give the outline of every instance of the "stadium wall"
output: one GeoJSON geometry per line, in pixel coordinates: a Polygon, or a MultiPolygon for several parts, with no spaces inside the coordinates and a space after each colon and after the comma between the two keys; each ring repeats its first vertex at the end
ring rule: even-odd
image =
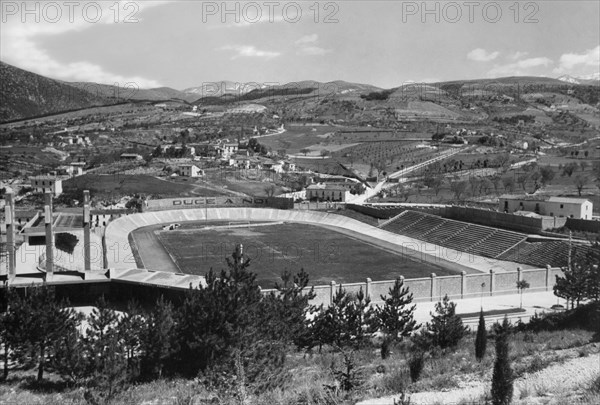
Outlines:
{"type": "MultiPolygon", "coordinates": [[[[551,290],[555,283],[556,275],[562,275],[561,269],[548,267],[540,269],[531,269],[500,273],[492,271],[486,274],[467,274],[463,271],[462,275],[437,277],[434,273],[428,278],[403,279],[404,284],[412,294],[414,302],[436,302],[442,300],[445,295],[454,300],[458,299],[473,298],[485,296],[494,296],[519,293],[517,282],[523,280],[527,281],[531,286],[523,293],[547,291],[551,290]]],[[[340,288],[345,289],[348,293],[355,294],[362,289],[363,293],[370,298],[373,304],[383,303],[382,296],[386,297],[396,280],[372,281],[368,277],[364,283],[337,284],[334,280],[328,285],[321,285],[313,287],[316,295],[311,304],[327,306],[333,302],[333,298],[340,288]]],[[[268,289],[262,291],[268,293],[275,290],[268,289]]]]}
{"type": "Polygon", "coordinates": [[[143,212],[169,210],[192,209],[212,207],[241,207],[245,206],[252,207],[267,207],[279,209],[292,209],[294,206],[293,199],[281,197],[228,197],[196,197],[147,200],[141,211],[143,212]]]}
{"type": "Polygon", "coordinates": [[[577,219],[573,218],[567,218],[566,223],[566,227],[571,230],[588,232],[599,233],[600,231],[600,221],[594,220],[577,219]]]}

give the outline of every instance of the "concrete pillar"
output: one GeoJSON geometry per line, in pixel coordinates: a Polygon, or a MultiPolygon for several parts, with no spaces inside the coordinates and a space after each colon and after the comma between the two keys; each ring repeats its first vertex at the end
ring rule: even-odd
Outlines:
{"type": "Polygon", "coordinates": [[[495,271],[492,269],[490,269],[490,296],[492,296],[495,288],[495,271]]]}
{"type": "Polygon", "coordinates": [[[90,234],[90,197],[89,190],[84,190],[83,194],[84,198],[83,213],[84,241],[84,268],[86,272],[91,270],[91,257],[90,234]]]}
{"type": "Polygon", "coordinates": [[[371,286],[372,280],[371,278],[367,278],[366,280],[365,293],[365,297],[366,299],[370,299],[371,297],[371,286]]]}
{"type": "Polygon", "coordinates": [[[431,273],[430,278],[431,276],[431,283],[430,298],[432,302],[434,301],[435,293],[437,285],[436,275],[435,273],[431,273]]]}
{"type": "Polygon", "coordinates": [[[5,216],[7,237],[6,241],[8,268],[8,279],[11,280],[15,277],[16,273],[15,246],[15,220],[14,197],[14,190],[9,190],[6,194],[5,216]]]}
{"type": "Polygon", "coordinates": [[[46,277],[53,275],[54,267],[54,251],[53,228],[53,220],[52,215],[53,211],[52,202],[52,192],[49,191],[45,193],[44,218],[45,224],[46,254],[45,252],[46,261],[46,277]]]}
{"type": "Polygon", "coordinates": [[[551,267],[550,265],[546,265],[546,271],[545,284],[546,290],[547,292],[550,288],[551,284],[551,267]]]}
{"type": "Polygon", "coordinates": [[[467,290],[466,277],[466,271],[462,271],[461,274],[461,298],[465,298],[464,297],[467,293],[466,288],[467,290]]]}
{"type": "Polygon", "coordinates": [[[330,283],[330,305],[333,304],[334,299],[336,292],[336,283],[333,279],[330,283]]]}

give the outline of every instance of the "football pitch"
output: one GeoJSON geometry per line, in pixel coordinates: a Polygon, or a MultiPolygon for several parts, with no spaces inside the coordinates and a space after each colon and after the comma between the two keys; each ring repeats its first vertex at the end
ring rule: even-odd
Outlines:
{"type": "MultiPolygon", "coordinates": [[[[212,268],[215,272],[227,267],[225,257],[230,257],[237,244],[243,244],[245,257],[251,259],[250,270],[256,273],[259,285],[264,288],[272,288],[285,270],[296,274],[302,267],[310,275],[310,284],[316,285],[327,284],[333,280],[339,283],[363,282],[369,276],[373,281],[395,279],[401,275],[407,278],[428,277],[432,272],[441,275],[455,274],[453,272],[433,264],[416,261],[398,251],[382,248],[368,241],[362,240],[325,227],[294,223],[227,225],[205,227],[205,223],[186,223],[178,230],[164,231],[160,228],[146,229],[146,236],[151,232],[161,244],[154,243],[154,250],[160,244],[182,272],[190,274],[204,275],[212,268]]],[[[142,261],[146,262],[144,248],[145,242],[137,249],[142,261]]],[[[138,242],[144,240],[138,236],[134,237],[138,242]]]]}

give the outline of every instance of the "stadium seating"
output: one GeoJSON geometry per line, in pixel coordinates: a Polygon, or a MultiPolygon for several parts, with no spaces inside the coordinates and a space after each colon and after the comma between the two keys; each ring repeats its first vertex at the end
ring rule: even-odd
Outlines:
{"type": "Polygon", "coordinates": [[[386,224],[382,228],[389,231],[449,248],[492,258],[496,258],[525,239],[525,235],[499,229],[442,218],[437,216],[414,211],[405,211],[386,224]]]}
{"type": "MultiPolygon", "coordinates": [[[[569,253],[569,242],[556,240],[555,241],[539,242],[529,242],[525,241],[520,243],[501,255],[499,258],[505,260],[515,261],[536,266],[549,265],[552,267],[563,267],[567,265],[569,253]]],[[[589,250],[586,246],[576,245],[573,248],[572,255],[575,256],[585,255],[589,250]]]]}

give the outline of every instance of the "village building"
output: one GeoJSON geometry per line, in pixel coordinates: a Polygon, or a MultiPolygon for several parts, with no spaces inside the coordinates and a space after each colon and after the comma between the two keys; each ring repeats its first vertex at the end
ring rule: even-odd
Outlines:
{"type": "Polygon", "coordinates": [[[34,176],[30,177],[30,184],[34,191],[38,193],[45,193],[49,191],[56,197],[62,193],[62,179],[56,176],[46,175],[42,175],[40,176],[34,176]]]}
{"type": "Polygon", "coordinates": [[[522,211],[529,212],[533,212],[539,215],[561,217],[568,217],[578,219],[592,219],[593,204],[590,200],[583,198],[559,197],[523,196],[507,195],[503,195],[499,197],[499,210],[509,213],[522,211]]]}
{"type": "Polygon", "coordinates": [[[345,187],[338,184],[318,183],[309,185],[306,189],[306,199],[310,201],[311,200],[327,201],[338,202],[346,202],[350,197],[350,191],[345,187]]]}
{"type": "Polygon", "coordinates": [[[200,177],[205,175],[204,171],[196,166],[197,165],[189,164],[183,164],[185,165],[180,165],[178,166],[180,175],[188,177],[200,177]]]}

